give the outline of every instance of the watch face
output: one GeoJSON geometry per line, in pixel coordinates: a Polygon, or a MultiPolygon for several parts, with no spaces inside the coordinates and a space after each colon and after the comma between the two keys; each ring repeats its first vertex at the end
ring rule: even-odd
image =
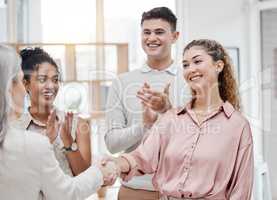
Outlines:
{"type": "Polygon", "coordinates": [[[75,142],[73,142],[71,146],[72,151],[77,151],[78,149],[77,143],[75,142]]]}

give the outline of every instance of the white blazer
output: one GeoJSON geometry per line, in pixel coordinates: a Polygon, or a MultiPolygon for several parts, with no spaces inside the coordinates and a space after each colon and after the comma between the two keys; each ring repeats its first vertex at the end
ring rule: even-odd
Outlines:
{"type": "Polygon", "coordinates": [[[3,144],[0,148],[0,200],[36,200],[40,199],[40,192],[43,193],[47,200],[82,200],[86,198],[97,191],[103,183],[103,177],[101,171],[96,166],[92,166],[78,176],[72,177],[65,175],[59,166],[54,154],[52,145],[49,142],[48,138],[39,134],[10,127],[7,132],[6,137],[3,144]]]}

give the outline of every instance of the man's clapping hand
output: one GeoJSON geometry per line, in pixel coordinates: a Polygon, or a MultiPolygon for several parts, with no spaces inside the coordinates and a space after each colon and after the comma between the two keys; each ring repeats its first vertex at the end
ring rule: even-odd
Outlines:
{"type": "Polygon", "coordinates": [[[171,108],[171,104],[169,98],[169,90],[170,84],[167,84],[164,89],[163,92],[153,90],[148,83],[144,83],[143,87],[137,92],[137,96],[141,101],[143,105],[150,108],[154,111],[161,113],[163,113],[167,111],[167,110],[171,108]]]}

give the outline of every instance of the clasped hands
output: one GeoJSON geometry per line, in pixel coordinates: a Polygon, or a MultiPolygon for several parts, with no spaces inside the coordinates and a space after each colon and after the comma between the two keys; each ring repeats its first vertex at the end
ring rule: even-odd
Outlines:
{"type": "Polygon", "coordinates": [[[106,157],[101,159],[101,161],[97,163],[98,166],[102,173],[103,177],[103,186],[109,185],[113,185],[118,177],[120,177],[124,180],[130,170],[130,167],[128,162],[126,162],[126,160],[120,157],[116,158],[114,157],[108,156],[106,157]]]}

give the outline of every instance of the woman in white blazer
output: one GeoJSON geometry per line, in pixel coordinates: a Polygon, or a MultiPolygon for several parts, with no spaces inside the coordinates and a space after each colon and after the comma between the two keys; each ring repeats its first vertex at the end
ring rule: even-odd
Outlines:
{"type": "Polygon", "coordinates": [[[8,47],[0,45],[0,195],[1,200],[35,200],[40,199],[40,192],[49,200],[79,200],[84,199],[98,190],[104,184],[112,184],[115,180],[115,166],[111,163],[104,167],[92,166],[79,175],[73,178],[65,174],[60,168],[54,154],[52,145],[49,142],[48,138],[39,134],[14,128],[9,125],[16,113],[11,108],[20,107],[25,93],[22,81],[23,77],[23,73],[20,67],[20,61],[15,51],[8,47]]]}

